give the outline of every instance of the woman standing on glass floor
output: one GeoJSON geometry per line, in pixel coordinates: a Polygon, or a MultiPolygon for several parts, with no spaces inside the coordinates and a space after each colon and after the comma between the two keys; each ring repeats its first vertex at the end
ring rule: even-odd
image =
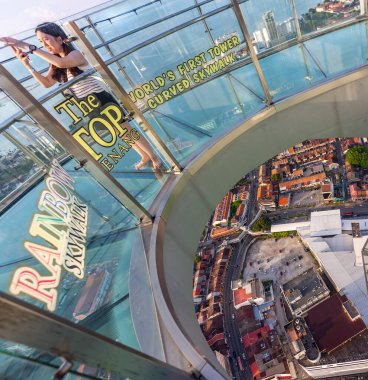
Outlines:
{"type": "MultiPolygon", "coordinates": [[[[26,42],[9,37],[1,37],[0,41],[5,43],[12,48],[16,56],[30,72],[35,79],[44,87],[49,88],[57,82],[64,83],[80,74],[91,67],[81,52],[75,49],[71,43],[72,39],[67,37],[66,33],[58,24],[47,22],[37,26],[35,32],[39,40],[47,51],[42,50],[35,46],[26,42]],[[27,50],[48,62],[50,64],[48,72],[44,75],[36,71],[31,65],[28,54],[22,50],[27,50]]],[[[70,88],[74,95],[80,100],[92,94],[99,100],[101,106],[108,103],[113,103],[119,106],[111,94],[105,90],[98,79],[93,77],[88,77],[71,86],[70,88]]],[[[141,155],[141,161],[134,166],[137,170],[141,169],[150,164],[154,170],[159,170],[163,164],[157,156],[156,156],[148,142],[142,135],[141,138],[132,147],[141,155]]]]}

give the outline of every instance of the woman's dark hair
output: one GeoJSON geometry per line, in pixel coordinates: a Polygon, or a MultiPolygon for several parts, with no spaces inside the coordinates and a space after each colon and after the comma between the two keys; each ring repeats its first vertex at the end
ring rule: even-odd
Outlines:
{"type": "MultiPolygon", "coordinates": [[[[38,25],[35,29],[35,34],[39,31],[46,34],[56,37],[61,37],[62,41],[63,48],[65,55],[68,55],[71,51],[76,50],[71,43],[74,39],[68,37],[63,29],[58,25],[54,23],[50,22],[46,22],[38,25]]],[[[68,81],[67,74],[67,68],[59,68],[54,65],[51,65],[51,75],[53,79],[61,83],[64,83],[68,81]]],[[[74,77],[84,72],[77,67],[68,68],[70,72],[74,77]]],[[[54,55],[60,56],[58,53],[54,55]]]]}

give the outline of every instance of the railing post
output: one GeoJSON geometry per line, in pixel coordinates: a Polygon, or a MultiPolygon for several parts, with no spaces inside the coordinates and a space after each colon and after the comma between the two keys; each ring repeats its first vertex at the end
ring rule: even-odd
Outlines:
{"type": "Polygon", "coordinates": [[[102,78],[112,90],[119,98],[127,110],[135,113],[134,117],[143,130],[147,135],[154,145],[163,156],[168,163],[177,171],[181,171],[183,169],[172,153],[145,118],[143,114],[140,110],[131,100],[126,92],[122,87],[117,79],[82,32],[74,21],[64,24],[65,30],[66,28],[71,35],[78,37],[78,41],[76,43],[86,56],[87,60],[93,65],[102,78]]]}
{"type": "Polygon", "coordinates": [[[239,24],[245,40],[248,46],[250,56],[254,65],[259,79],[266,97],[266,101],[268,105],[274,104],[267,84],[257,56],[249,34],[245,21],[241,12],[240,7],[237,0],[231,0],[232,5],[239,24]]]}
{"type": "Polygon", "coordinates": [[[360,15],[362,16],[367,15],[368,4],[368,0],[360,0],[360,15]]]}
{"type": "MultiPolygon", "coordinates": [[[[215,40],[212,35],[210,27],[209,27],[207,22],[206,19],[203,19],[203,21],[206,31],[208,34],[211,40],[212,44],[215,44],[215,40]]],[[[196,6],[200,15],[201,15],[202,17],[203,13],[200,6],[198,2],[198,0],[194,0],[196,6]]]]}
{"type": "Polygon", "coordinates": [[[191,374],[135,350],[123,344],[89,330],[79,325],[48,312],[0,291],[0,338],[21,344],[55,355],[63,357],[69,360],[95,368],[102,368],[122,377],[137,380],[163,380],[167,379],[188,380],[193,379],[191,374]]]}
{"type": "MultiPolygon", "coordinates": [[[[101,43],[105,43],[106,42],[93,23],[93,22],[89,16],[86,17],[86,18],[89,23],[94,34],[97,36],[101,43]]],[[[117,65],[118,69],[122,74],[127,82],[128,82],[130,86],[134,87],[134,84],[132,80],[128,75],[124,69],[124,67],[119,63],[121,62],[117,62],[117,65]]],[[[111,58],[112,56],[113,58],[113,53],[111,49],[108,44],[104,46],[111,58]]]]}
{"type": "Polygon", "coordinates": [[[85,150],[81,147],[78,143],[52,115],[2,66],[0,64],[0,88],[19,104],[22,109],[26,112],[45,130],[58,141],[62,143],[63,147],[80,162],[85,162],[85,167],[99,183],[129,210],[139,218],[148,221],[152,221],[153,217],[114,177],[103,168],[101,164],[97,161],[85,150]]]}
{"type": "Polygon", "coordinates": [[[295,0],[291,0],[292,7],[294,20],[295,24],[297,40],[299,43],[302,39],[302,35],[299,22],[297,11],[295,3],[295,0]]]}

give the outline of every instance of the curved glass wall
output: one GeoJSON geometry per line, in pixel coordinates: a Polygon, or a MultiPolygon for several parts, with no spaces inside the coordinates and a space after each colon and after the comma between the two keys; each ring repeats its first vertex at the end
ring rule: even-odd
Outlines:
{"type": "MultiPolygon", "coordinates": [[[[0,195],[2,211],[0,218],[0,239],[3,249],[0,266],[0,290],[8,291],[44,309],[136,349],[146,350],[137,330],[136,318],[142,310],[129,298],[133,290],[136,299],[141,296],[137,284],[143,287],[148,301],[145,306],[158,337],[159,331],[139,224],[141,216],[113,194],[110,183],[121,185],[137,204],[149,210],[157,194],[168,179],[179,173],[186,163],[236,126],[278,101],[365,65],[367,58],[367,24],[361,3],[347,1],[342,9],[320,9],[315,0],[239,1],[240,13],[236,9],[234,1],[222,0],[151,1],[141,0],[136,2],[121,2],[78,19],[76,23],[82,34],[76,44],[85,38],[94,47],[84,51],[87,56],[97,52],[108,69],[104,71],[94,62],[83,76],[56,89],[43,89],[18,60],[13,59],[8,49],[0,48],[1,65],[41,104],[40,110],[57,121],[46,133],[39,121],[21,109],[10,94],[0,92],[0,195]],[[135,112],[134,117],[127,121],[116,117],[117,113],[105,114],[110,122],[109,126],[100,121],[100,128],[91,133],[92,103],[85,105],[71,99],[70,88],[88,75],[105,80],[108,92],[112,92],[122,110],[135,112]],[[79,144],[79,148],[90,154],[110,176],[105,183],[70,154],[71,140],[62,141],[52,137],[59,125],[79,144]],[[123,130],[134,130],[146,141],[161,164],[159,168],[149,165],[136,169],[141,157],[134,148],[135,141],[122,148],[123,130]],[[58,261],[59,269],[52,268],[40,246],[46,242],[47,255],[55,255],[55,243],[65,237],[75,225],[66,224],[64,218],[67,209],[74,214],[74,224],[78,218],[79,236],[70,239],[58,261]],[[45,192],[50,191],[50,173],[58,173],[60,199],[45,198],[45,192]],[[73,269],[60,259],[71,249],[70,242],[82,251],[71,251],[73,269]],[[73,212],[60,201],[71,193],[75,202],[73,212]],[[47,275],[55,287],[43,285],[38,281],[47,275]],[[18,268],[32,268],[21,280],[18,268]],[[58,278],[47,272],[50,268],[59,274],[58,278]],[[139,274],[135,283],[130,273],[139,274]]],[[[34,54],[31,65],[39,72],[44,73],[48,66],[34,54]]],[[[156,348],[153,337],[149,343],[163,358],[161,341],[156,348]]],[[[35,37],[27,34],[27,42],[39,45],[35,37]]]]}

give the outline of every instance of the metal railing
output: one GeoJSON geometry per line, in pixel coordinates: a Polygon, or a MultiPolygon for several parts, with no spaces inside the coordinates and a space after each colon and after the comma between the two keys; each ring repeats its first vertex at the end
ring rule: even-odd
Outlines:
{"type": "MultiPolygon", "coordinates": [[[[200,11],[199,16],[150,38],[139,44],[104,61],[95,51],[100,48],[107,47],[112,43],[140,31],[212,2],[212,0],[207,0],[176,12],[103,42],[93,47],[85,37],[82,30],[78,28],[75,22],[69,22],[67,26],[72,34],[78,36],[81,49],[85,52],[94,67],[37,100],[24,90],[20,83],[30,80],[29,76],[17,81],[0,65],[0,87],[21,105],[23,110],[12,117],[0,123],[0,132],[10,140],[6,130],[16,121],[28,114],[61,143],[64,147],[80,161],[87,161],[86,167],[97,180],[117,199],[138,217],[152,220],[153,216],[119,183],[108,173],[87,153],[83,150],[62,126],[42,105],[76,83],[97,71],[118,96],[126,108],[136,112],[138,122],[147,133],[152,142],[174,169],[181,171],[183,167],[147,121],[142,111],[135,106],[108,66],[152,43],[199,22],[204,22],[210,17],[229,9],[234,11],[251,55],[231,69],[251,63],[255,65],[256,71],[266,97],[267,105],[271,105],[273,101],[268,85],[259,63],[260,59],[297,44],[360,21],[362,17],[307,35],[301,34],[294,0],[292,0],[292,8],[297,37],[257,55],[253,47],[252,41],[241,11],[239,4],[245,2],[233,0],[229,4],[203,14],[200,11]]],[[[195,375],[186,373],[92,332],[13,298],[5,294],[0,294],[0,306],[2,313],[0,331],[1,337],[47,351],[52,351],[61,356],[97,367],[102,367],[124,376],[128,376],[135,379],[164,378],[187,379],[195,375]]],[[[365,7],[363,20],[365,20],[368,0],[364,0],[365,7]]],[[[39,159],[32,157],[40,165],[39,159]]],[[[25,154],[33,155],[28,150],[25,154]]],[[[210,136],[207,132],[200,132],[210,136]]],[[[129,80],[129,75],[125,74],[129,80]]]]}

